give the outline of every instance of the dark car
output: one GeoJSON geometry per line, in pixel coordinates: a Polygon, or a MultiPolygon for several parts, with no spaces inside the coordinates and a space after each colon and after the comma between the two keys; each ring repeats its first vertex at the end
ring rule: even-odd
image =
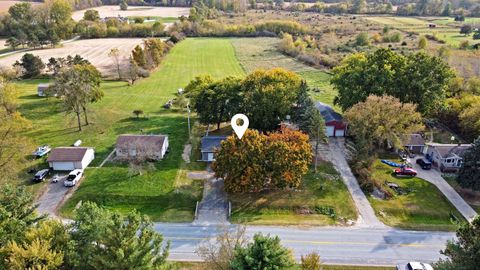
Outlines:
{"type": "Polygon", "coordinates": [[[423,158],[420,158],[416,160],[416,162],[422,169],[427,170],[431,169],[432,165],[433,164],[429,161],[423,158]]]}
{"type": "Polygon", "coordinates": [[[44,181],[46,177],[47,177],[50,172],[50,170],[48,169],[45,169],[38,171],[33,178],[33,181],[36,182],[40,182],[44,181]]]}

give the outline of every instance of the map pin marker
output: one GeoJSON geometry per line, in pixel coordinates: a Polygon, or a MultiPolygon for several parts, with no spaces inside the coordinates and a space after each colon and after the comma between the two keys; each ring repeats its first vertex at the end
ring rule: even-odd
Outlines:
{"type": "Polygon", "coordinates": [[[249,120],[247,116],[243,114],[237,114],[233,116],[231,120],[231,125],[237,136],[241,139],[247,129],[249,125],[249,120]],[[239,120],[239,119],[243,120],[243,123],[240,127],[237,123],[237,120],[239,120]]]}

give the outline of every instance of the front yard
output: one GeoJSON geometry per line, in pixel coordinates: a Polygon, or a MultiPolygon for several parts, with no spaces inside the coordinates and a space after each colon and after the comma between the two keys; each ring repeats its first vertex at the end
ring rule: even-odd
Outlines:
{"type": "MultiPolygon", "coordinates": [[[[372,176],[372,178],[377,185],[382,185],[383,188],[393,194],[392,198],[384,200],[369,196],[369,200],[377,215],[381,221],[390,226],[407,229],[430,230],[452,231],[456,229],[456,225],[452,220],[452,214],[463,222],[463,217],[434,185],[424,180],[417,177],[397,177],[393,176],[392,172],[394,168],[384,164],[378,158],[373,165],[374,170],[372,176]],[[385,181],[397,184],[405,194],[401,195],[397,194],[394,190],[386,186],[385,181]]],[[[388,159],[399,163],[400,159],[388,159]]]]}
{"type": "Polygon", "coordinates": [[[240,194],[230,195],[229,198],[232,202],[232,212],[231,221],[234,223],[242,223],[262,225],[327,225],[344,224],[349,220],[356,220],[357,216],[356,209],[352,199],[346,187],[342,181],[339,175],[330,163],[321,163],[317,175],[312,171],[305,176],[302,187],[298,191],[286,190],[273,191],[260,193],[240,194]]]}

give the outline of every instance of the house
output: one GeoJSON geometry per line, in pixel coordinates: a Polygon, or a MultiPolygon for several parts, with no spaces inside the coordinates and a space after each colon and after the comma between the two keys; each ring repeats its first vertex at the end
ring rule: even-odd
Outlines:
{"type": "Polygon", "coordinates": [[[89,147],[59,147],[51,150],[51,152],[47,160],[51,169],[58,171],[70,171],[76,169],[84,169],[93,161],[94,157],[94,149],[89,147]]]}
{"type": "Polygon", "coordinates": [[[148,159],[157,160],[163,159],[168,152],[169,147],[169,143],[168,136],[164,135],[132,135],[124,134],[126,135],[121,135],[117,138],[116,149],[116,157],[126,159],[136,157],[140,155],[148,159]]]}
{"type": "Polygon", "coordinates": [[[338,113],[330,106],[321,102],[316,102],[315,106],[320,112],[325,121],[326,129],[326,135],[329,137],[344,137],[346,134],[346,125],[343,120],[343,117],[338,113]]]}
{"type": "Polygon", "coordinates": [[[38,96],[41,97],[45,97],[46,95],[46,93],[45,93],[49,86],[49,84],[47,83],[41,83],[43,84],[38,84],[37,91],[38,96]]]}
{"type": "Polygon", "coordinates": [[[228,137],[224,136],[204,136],[201,140],[201,161],[203,161],[210,162],[215,161],[215,150],[220,147],[222,141],[226,139],[228,137]]]}
{"type": "Polygon", "coordinates": [[[403,144],[404,147],[408,149],[410,153],[418,154],[422,154],[424,151],[425,145],[425,141],[423,137],[419,134],[411,134],[407,135],[405,140],[403,144]]]}
{"type": "Polygon", "coordinates": [[[426,143],[424,150],[424,155],[425,153],[427,159],[432,162],[433,166],[439,168],[443,172],[455,172],[461,167],[463,162],[462,159],[463,153],[473,145],[469,144],[448,144],[430,143],[426,143]]]}

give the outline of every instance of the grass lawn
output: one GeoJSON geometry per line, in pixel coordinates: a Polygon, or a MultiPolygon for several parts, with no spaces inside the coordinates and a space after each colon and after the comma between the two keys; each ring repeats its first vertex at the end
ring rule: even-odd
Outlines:
{"type": "Polygon", "coordinates": [[[270,225],[276,224],[277,225],[327,225],[342,224],[348,220],[356,220],[357,215],[355,207],[347,189],[341,180],[338,174],[330,163],[321,163],[319,167],[319,173],[315,174],[312,171],[305,176],[303,186],[297,191],[280,190],[253,194],[248,194],[230,195],[229,198],[232,202],[232,212],[231,221],[235,223],[240,223],[270,225]],[[336,214],[334,218],[314,211],[315,207],[329,207],[333,208],[336,214]]]}
{"type": "Polygon", "coordinates": [[[466,188],[462,188],[458,183],[456,180],[456,176],[454,175],[443,175],[443,177],[457,192],[476,212],[480,214],[480,191],[476,191],[466,188]]]}
{"type": "Polygon", "coordinates": [[[63,112],[61,103],[55,99],[44,99],[36,96],[36,86],[39,81],[25,81],[18,84],[22,92],[20,110],[33,124],[33,128],[27,133],[38,145],[47,143],[55,147],[69,145],[81,138],[83,145],[95,147],[96,157],[91,166],[98,166],[113,149],[118,135],[127,133],[168,134],[171,151],[165,159],[155,164],[156,170],[137,176],[129,176],[127,167],[119,164],[110,164],[105,167],[87,169],[85,179],[72,197],[61,210],[62,215],[69,216],[79,201],[93,200],[111,209],[126,211],[135,208],[159,221],[192,221],[196,201],[201,198],[201,182],[193,182],[186,178],[186,166],[181,158],[184,144],[188,141],[187,116],[185,112],[163,109],[162,105],[174,96],[178,88],[183,87],[198,74],[209,74],[217,78],[233,75],[241,76],[245,74],[236,59],[233,48],[228,39],[199,39],[186,39],[173,48],[157,71],[153,72],[149,78],[141,80],[136,85],[129,87],[125,82],[105,82],[101,85],[106,95],[100,102],[91,106],[90,111],[91,126],[85,126],[82,132],[77,131],[74,117],[63,112]],[[147,116],[143,119],[134,119],[132,112],[135,108],[143,110],[147,116]]]}
{"type": "MultiPolygon", "coordinates": [[[[322,269],[325,270],[393,270],[396,268],[394,267],[387,267],[365,266],[355,266],[333,265],[322,265],[322,269]]],[[[203,263],[199,262],[173,262],[172,264],[175,270],[207,270],[207,265],[203,263]]],[[[302,268],[298,265],[294,267],[290,270],[299,270],[302,268]]]]}
{"type": "MultiPolygon", "coordinates": [[[[445,230],[451,231],[456,229],[456,225],[451,220],[451,213],[463,220],[462,215],[457,211],[437,188],[432,184],[422,179],[415,177],[402,177],[398,178],[391,175],[394,168],[382,163],[379,158],[373,165],[374,169],[372,177],[375,182],[380,185],[385,186],[385,181],[395,183],[403,189],[409,192],[404,195],[397,195],[394,191],[387,187],[384,188],[394,194],[393,198],[386,200],[381,200],[369,195],[369,200],[377,215],[385,224],[406,229],[431,230],[445,230]]],[[[388,159],[399,163],[400,159],[388,159]]]]}
{"type": "Polygon", "coordinates": [[[249,73],[257,69],[269,69],[279,67],[287,69],[296,72],[304,79],[305,79],[311,88],[317,88],[318,92],[312,91],[312,97],[316,100],[332,105],[336,92],[330,84],[329,82],[330,76],[327,72],[316,69],[305,64],[289,56],[280,53],[276,48],[277,45],[280,40],[276,38],[236,38],[231,40],[236,52],[236,55],[240,63],[247,73],[249,73]]]}

